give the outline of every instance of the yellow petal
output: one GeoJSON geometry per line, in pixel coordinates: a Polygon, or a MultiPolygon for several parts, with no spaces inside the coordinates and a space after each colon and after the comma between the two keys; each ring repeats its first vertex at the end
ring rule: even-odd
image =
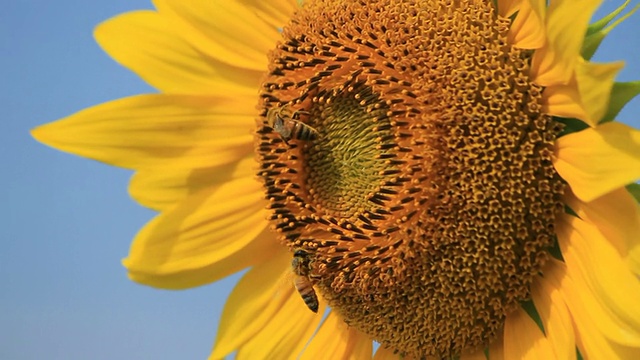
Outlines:
{"type": "Polygon", "coordinates": [[[590,19],[602,0],[585,0],[578,2],[570,0],[557,0],[551,2],[546,15],[546,22],[547,40],[544,47],[535,51],[532,60],[531,74],[535,83],[545,86],[564,84],[568,83],[572,76],[579,56],[582,44],[590,19]]]}
{"type": "Polygon", "coordinates": [[[394,354],[394,350],[388,349],[381,345],[377,350],[374,355],[373,360],[401,360],[401,359],[400,355],[396,354],[394,354]]]}
{"type": "Polygon", "coordinates": [[[581,57],[576,67],[576,75],[578,88],[581,102],[587,114],[586,122],[594,128],[607,112],[609,105],[609,100],[616,75],[624,67],[624,63],[620,62],[600,64],[584,61],[581,57]]]}
{"type": "Polygon", "coordinates": [[[299,6],[296,0],[273,0],[269,1],[259,0],[239,0],[240,3],[252,9],[258,17],[266,22],[275,28],[282,28],[290,19],[293,14],[299,7],[299,6]]]}
{"type": "Polygon", "coordinates": [[[507,316],[504,327],[504,355],[506,359],[555,359],[550,343],[538,327],[535,322],[522,308],[519,308],[507,316]]]}
{"type": "Polygon", "coordinates": [[[542,96],[542,110],[545,114],[566,118],[573,118],[580,119],[586,122],[588,115],[584,107],[581,102],[580,94],[578,87],[577,80],[573,77],[567,84],[550,86],[546,88],[542,96]]]}
{"type": "MultiPolygon", "coordinates": [[[[138,283],[158,288],[177,290],[191,288],[211,283],[219,280],[253,265],[257,262],[263,262],[274,254],[279,246],[275,240],[273,233],[266,229],[259,234],[255,240],[239,250],[220,260],[205,267],[196,269],[177,271],[170,273],[165,273],[159,274],[152,271],[145,271],[137,272],[130,270],[128,274],[130,279],[138,283]]],[[[128,265],[125,258],[124,266],[128,265]]]]}
{"type": "Polygon", "coordinates": [[[194,48],[212,58],[225,63],[257,71],[267,71],[267,54],[275,45],[280,36],[276,28],[263,21],[258,17],[247,7],[236,1],[187,0],[179,1],[155,0],[154,4],[160,14],[166,18],[174,29],[190,43],[194,48]]]}
{"type": "Polygon", "coordinates": [[[262,74],[205,57],[182,38],[168,20],[156,12],[150,11],[137,11],[119,15],[104,22],[95,29],[94,36],[102,48],[119,63],[133,71],[151,85],[164,92],[200,94],[220,93],[221,91],[234,92],[246,95],[255,95],[262,74]]]}
{"type": "Polygon", "coordinates": [[[619,188],[588,203],[581,201],[571,193],[565,194],[564,201],[579,217],[598,229],[604,236],[616,249],[626,261],[629,267],[636,275],[640,275],[640,210],[635,200],[625,188],[619,188]]]}
{"type": "Polygon", "coordinates": [[[151,166],[194,168],[219,164],[222,157],[227,157],[226,162],[237,160],[252,152],[254,117],[247,108],[250,101],[243,97],[235,95],[212,97],[154,94],[134,96],[113,101],[83,110],[64,119],[35,128],[31,134],[38,140],[57,149],[126,168],[142,168],[151,166]]]}
{"type": "Polygon", "coordinates": [[[553,266],[549,267],[545,273],[545,278],[551,282],[552,286],[559,290],[571,314],[572,322],[576,338],[576,342],[583,358],[588,359],[636,359],[640,358],[640,349],[623,346],[615,343],[607,339],[604,334],[608,329],[602,327],[598,321],[592,318],[591,313],[594,308],[583,302],[584,298],[589,298],[590,294],[581,293],[580,289],[576,288],[573,280],[567,273],[567,266],[562,262],[552,259],[553,266]]]}
{"type": "Polygon", "coordinates": [[[570,306],[572,312],[576,302],[581,302],[588,311],[587,319],[591,319],[608,339],[623,345],[640,347],[640,309],[637,305],[640,298],[640,281],[629,269],[616,250],[602,235],[597,228],[576,217],[564,214],[557,225],[557,236],[564,260],[567,265],[567,273],[572,281],[576,298],[570,306]]]}
{"type": "Polygon", "coordinates": [[[526,0],[521,2],[518,13],[515,18],[509,31],[508,41],[515,47],[525,49],[534,49],[541,48],[545,42],[544,15],[546,4],[544,0],[526,0]]]}
{"type": "Polygon", "coordinates": [[[559,174],[568,182],[574,194],[583,201],[589,202],[613,190],[640,179],[640,131],[620,123],[613,122],[601,125],[595,128],[590,128],[561,137],[556,142],[556,151],[554,165],[559,174]]]}
{"type": "Polygon", "coordinates": [[[279,312],[273,315],[269,321],[260,332],[255,335],[238,350],[236,360],[275,359],[297,359],[305,346],[314,334],[321,320],[326,307],[321,300],[318,314],[314,313],[307,308],[297,291],[292,291],[290,296],[282,306],[279,312]]]}
{"type": "Polygon", "coordinates": [[[330,312],[309,345],[304,351],[300,359],[306,360],[325,359],[345,360],[352,359],[356,360],[365,359],[371,359],[372,355],[372,341],[354,328],[349,328],[341,317],[334,312],[330,312]]]}
{"type": "MultiPolygon", "coordinates": [[[[574,332],[569,311],[559,290],[548,280],[540,276],[532,288],[532,298],[539,314],[545,331],[546,337],[549,341],[552,349],[555,354],[554,358],[571,360],[576,359],[576,346],[574,332]]],[[[555,262],[550,262],[547,267],[555,266],[555,262]]]]}
{"type": "Polygon", "coordinates": [[[568,84],[548,87],[543,94],[543,111],[548,114],[562,117],[579,119],[594,127],[600,122],[608,110],[615,77],[624,64],[620,62],[615,63],[599,64],[585,61],[580,57],[575,70],[576,76],[568,84]]]}
{"type": "Polygon", "coordinates": [[[243,178],[229,182],[214,191],[207,189],[191,196],[149,222],[138,234],[132,243],[129,256],[123,262],[133,280],[152,286],[167,288],[185,288],[197,286],[216,281],[223,277],[260,262],[269,257],[277,247],[277,242],[272,234],[265,230],[266,226],[263,197],[261,185],[252,178],[243,178]]]}
{"type": "Polygon", "coordinates": [[[488,360],[501,360],[510,359],[505,357],[504,340],[504,335],[502,330],[498,334],[496,339],[490,344],[489,349],[489,353],[488,360]]]}
{"type": "MultiPolygon", "coordinates": [[[[255,172],[256,163],[252,155],[239,161],[228,161],[217,166],[193,169],[173,168],[150,168],[137,171],[130,181],[129,192],[132,197],[142,205],[160,211],[171,207],[188,196],[208,187],[213,190],[229,181],[243,177],[251,177],[255,172]]],[[[235,160],[228,157],[223,157],[219,160],[235,160]]]]}
{"type": "Polygon", "coordinates": [[[511,17],[514,13],[518,11],[520,7],[523,0],[497,0],[497,6],[499,15],[506,18],[511,17]]]}
{"type": "Polygon", "coordinates": [[[363,359],[367,360],[372,359],[373,351],[373,341],[365,334],[354,329],[357,335],[351,339],[355,343],[351,352],[350,360],[356,360],[363,359]]]}
{"type": "Polygon", "coordinates": [[[259,332],[276,316],[283,316],[280,313],[285,302],[296,295],[291,282],[284,287],[282,281],[283,274],[290,271],[291,254],[282,246],[271,258],[248,271],[237,284],[227,300],[220,321],[215,345],[210,358],[214,359],[221,359],[237,349],[259,332]]]}

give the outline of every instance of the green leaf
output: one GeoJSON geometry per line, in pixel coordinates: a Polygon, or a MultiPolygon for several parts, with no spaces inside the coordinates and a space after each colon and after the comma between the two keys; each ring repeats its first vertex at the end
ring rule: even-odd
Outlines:
{"type": "Polygon", "coordinates": [[[601,31],[585,37],[582,47],[581,52],[582,57],[587,60],[591,59],[606,36],[607,34],[603,31],[601,31]]]}
{"type": "Polygon", "coordinates": [[[564,262],[564,258],[563,258],[562,254],[557,237],[554,234],[553,243],[551,246],[548,250],[551,256],[555,258],[557,260],[564,262]]]}
{"type": "Polygon", "coordinates": [[[612,30],[635,12],[640,6],[640,4],[636,5],[633,9],[616,21],[609,25],[609,23],[625,9],[631,0],[627,0],[625,3],[603,18],[595,22],[588,27],[582,47],[581,53],[584,59],[588,60],[593,56],[601,43],[608,34],[612,30]]]}
{"type": "Polygon", "coordinates": [[[602,30],[617,16],[627,7],[631,0],[627,0],[619,7],[601,19],[589,25],[587,29],[586,36],[588,36],[598,32],[602,30]]]}
{"type": "Polygon", "coordinates": [[[626,186],[627,189],[636,200],[636,201],[640,203],[640,184],[636,183],[632,184],[630,184],[626,186]]]}
{"type": "Polygon", "coordinates": [[[545,334],[545,330],[540,316],[532,300],[528,300],[521,303],[521,306],[529,316],[531,318],[532,318],[542,332],[545,334]]]}
{"type": "Polygon", "coordinates": [[[560,133],[558,134],[557,138],[576,132],[581,131],[589,127],[589,125],[582,121],[574,118],[569,118],[553,117],[554,120],[564,125],[564,126],[560,133]]]}
{"type": "Polygon", "coordinates": [[[618,82],[614,83],[611,93],[609,107],[606,114],[603,117],[600,123],[603,123],[613,121],[624,106],[631,100],[640,93],[640,81],[634,81],[630,82],[618,82]]]}

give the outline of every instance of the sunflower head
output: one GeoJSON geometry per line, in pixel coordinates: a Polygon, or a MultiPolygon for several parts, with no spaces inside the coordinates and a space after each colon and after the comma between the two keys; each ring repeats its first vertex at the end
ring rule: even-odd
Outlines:
{"type": "Polygon", "coordinates": [[[136,201],[161,213],[138,233],[124,264],[132,280],[154,287],[181,289],[203,285],[249,267],[227,301],[211,359],[220,359],[237,350],[237,358],[371,358],[372,339],[382,343],[375,360],[403,357],[416,359],[490,355],[491,359],[516,358],[640,358],[640,280],[640,207],[625,187],[640,179],[640,131],[613,120],[627,102],[640,93],[640,82],[615,83],[621,63],[596,64],[588,60],[608,33],[640,5],[614,21],[630,1],[589,26],[590,17],[603,0],[570,1],[486,0],[361,0],[267,1],[155,0],[156,11],[130,12],[107,21],[96,29],[96,39],[111,56],[160,90],[102,104],[33,130],[33,137],[58,149],[137,171],[129,189],[136,201]],[[259,183],[255,181],[254,157],[259,161],[259,183]],[[281,286],[286,275],[293,275],[293,285],[281,286]],[[326,303],[332,307],[326,318],[313,312],[324,313],[326,303]],[[258,113],[254,107],[259,87],[258,113]]]}
{"type": "Polygon", "coordinates": [[[542,88],[532,83],[529,73],[531,53],[510,46],[507,39],[510,20],[499,16],[490,2],[462,1],[453,13],[448,2],[380,1],[365,5],[355,2],[316,1],[305,4],[283,31],[283,40],[271,54],[269,73],[262,86],[262,117],[259,121],[256,144],[273,225],[286,247],[304,249],[314,255],[309,270],[317,279],[323,298],[352,325],[388,347],[415,356],[451,356],[486,345],[503,325],[505,317],[529,297],[529,287],[546,259],[554,236],[554,220],[560,210],[564,184],[552,166],[552,146],[561,127],[541,111],[542,88]],[[314,139],[293,139],[290,143],[268,124],[267,113],[283,106],[307,114],[291,126],[310,127],[319,135],[314,139]]]}

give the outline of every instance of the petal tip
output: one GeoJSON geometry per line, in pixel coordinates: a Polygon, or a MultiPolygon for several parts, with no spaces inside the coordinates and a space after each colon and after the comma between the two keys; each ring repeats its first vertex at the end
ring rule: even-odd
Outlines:
{"type": "Polygon", "coordinates": [[[33,128],[29,131],[30,135],[37,141],[48,146],[56,147],[53,145],[56,141],[55,131],[52,131],[52,125],[55,123],[47,123],[33,128]]]}

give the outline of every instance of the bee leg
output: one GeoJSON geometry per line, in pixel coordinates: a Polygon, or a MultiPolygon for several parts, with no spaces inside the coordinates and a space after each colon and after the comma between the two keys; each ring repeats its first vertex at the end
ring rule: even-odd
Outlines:
{"type": "Polygon", "coordinates": [[[303,110],[297,110],[292,114],[291,118],[295,120],[299,120],[301,114],[304,115],[309,116],[310,114],[310,112],[303,110]]]}

